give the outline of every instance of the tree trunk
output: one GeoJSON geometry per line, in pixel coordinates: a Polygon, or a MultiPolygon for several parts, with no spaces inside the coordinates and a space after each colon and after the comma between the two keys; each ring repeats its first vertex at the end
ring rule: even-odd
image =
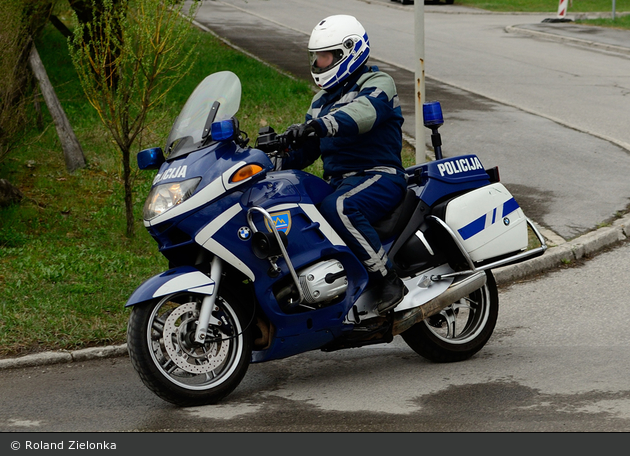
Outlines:
{"type": "Polygon", "coordinates": [[[123,158],[123,173],[124,193],[126,224],[126,233],[127,237],[132,238],[135,236],[135,231],[133,211],[133,195],[131,181],[130,151],[127,145],[122,152],[123,158]]]}
{"type": "Polygon", "coordinates": [[[77,169],[86,167],[85,158],[81,147],[57,97],[54,89],[48,78],[45,68],[34,45],[33,44],[29,58],[29,64],[39,84],[41,92],[53,119],[63,149],[66,166],[68,172],[73,172],[77,169]]]}

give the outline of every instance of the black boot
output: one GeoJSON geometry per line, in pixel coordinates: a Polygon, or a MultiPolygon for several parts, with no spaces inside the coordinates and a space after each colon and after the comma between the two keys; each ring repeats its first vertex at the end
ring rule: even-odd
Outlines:
{"type": "Polygon", "coordinates": [[[408,291],[403,282],[397,275],[395,270],[391,269],[385,277],[376,285],[378,292],[378,296],[376,299],[376,304],[375,311],[379,316],[394,308],[401,302],[408,291]]]}

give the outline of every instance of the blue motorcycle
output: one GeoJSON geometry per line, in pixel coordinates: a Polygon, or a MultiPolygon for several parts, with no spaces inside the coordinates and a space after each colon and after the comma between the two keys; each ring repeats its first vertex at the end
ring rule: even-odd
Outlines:
{"type": "Polygon", "coordinates": [[[268,362],[313,350],[329,351],[391,342],[397,334],[418,354],[438,363],[466,360],[482,349],[493,333],[498,315],[498,292],[491,270],[544,254],[546,242],[499,179],[498,169],[486,169],[474,154],[442,159],[438,128],[443,122],[439,102],[424,104],[425,125],[431,129],[436,160],[407,168],[408,191],[404,199],[389,216],[375,224],[384,246],[409,292],[396,308],[381,316],[374,309],[373,294],[365,268],[317,210],[320,202],[333,191],[321,178],[300,170],[275,170],[274,157],[287,151],[287,138],[269,128],[262,128],[252,148],[235,117],[240,105],[241,83],[234,73],[226,71],[210,75],[195,88],[173,125],[164,150],[155,147],[138,153],[139,169],[158,169],[143,210],[144,225],[168,260],[170,269],[143,282],[125,304],[131,308],[127,338],[131,361],[146,386],[164,400],[183,406],[215,403],[230,394],[243,379],[250,363],[268,362]],[[538,238],[540,247],[528,248],[530,230],[538,238]]]}

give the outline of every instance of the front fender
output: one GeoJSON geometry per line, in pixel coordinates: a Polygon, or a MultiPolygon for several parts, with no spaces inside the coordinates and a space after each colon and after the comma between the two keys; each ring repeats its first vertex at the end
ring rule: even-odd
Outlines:
{"type": "Polygon", "coordinates": [[[138,287],[127,301],[125,307],[131,306],[178,292],[187,291],[201,294],[210,295],[214,294],[215,283],[211,278],[194,267],[188,266],[183,266],[166,271],[147,280],[138,287]]]}

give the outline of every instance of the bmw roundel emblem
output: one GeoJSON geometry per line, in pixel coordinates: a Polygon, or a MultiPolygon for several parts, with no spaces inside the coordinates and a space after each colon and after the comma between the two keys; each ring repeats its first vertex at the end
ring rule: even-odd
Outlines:
{"type": "Polygon", "coordinates": [[[504,225],[507,226],[510,224],[510,221],[508,217],[505,217],[503,220],[504,225]]]}
{"type": "Polygon", "coordinates": [[[248,240],[251,236],[251,231],[249,227],[244,226],[238,229],[238,237],[242,240],[248,240]]]}

